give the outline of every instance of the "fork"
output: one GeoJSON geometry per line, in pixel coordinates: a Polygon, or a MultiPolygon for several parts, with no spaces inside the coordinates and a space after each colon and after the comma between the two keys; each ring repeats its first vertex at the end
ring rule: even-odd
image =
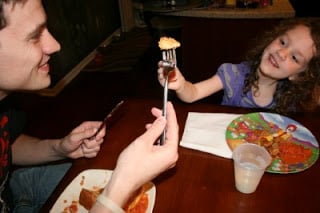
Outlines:
{"type": "MultiPolygon", "coordinates": [[[[162,53],[162,57],[163,65],[162,63],[163,69],[163,73],[165,80],[164,86],[163,103],[163,104],[162,114],[165,118],[167,113],[166,110],[166,105],[168,98],[168,80],[170,72],[176,67],[176,52],[174,48],[173,49],[163,50],[162,53]]],[[[166,130],[164,130],[160,138],[159,145],[163,145],[166,135],[166,130]]]]}

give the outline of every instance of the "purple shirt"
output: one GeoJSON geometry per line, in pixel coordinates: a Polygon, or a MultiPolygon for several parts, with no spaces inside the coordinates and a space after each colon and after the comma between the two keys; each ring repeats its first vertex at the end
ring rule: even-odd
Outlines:
{"type": "Polygon", "coordinates": [[[241,107],[252,108],[264,108],[269,109],[275,106],[274,101],[267,105],[262,107],[256,104],[253,98],[252,92],[251,90],[244,94],[243,93],[244,83],[246,74],[250,72],[250,66],[247,62],[243,62],[239,64],[223,63],[218,69],[217,73],[221,80],[223,84],[224,94],[223,99],[221,104],[224,105],[241,107]]]}

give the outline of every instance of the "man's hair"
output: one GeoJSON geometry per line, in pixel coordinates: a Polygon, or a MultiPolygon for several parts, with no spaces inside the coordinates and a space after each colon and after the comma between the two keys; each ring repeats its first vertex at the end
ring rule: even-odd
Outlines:
{"type": "Polygon", "coordinates": [[[28,0],[0,0],[0,30],[4,28],[6,26],[7,22],[6,18],[4,14],[3,7],[4,4],[7,4],[12,3],[14,5],[19,2],[23,2],[22,3],[28,0]]]}

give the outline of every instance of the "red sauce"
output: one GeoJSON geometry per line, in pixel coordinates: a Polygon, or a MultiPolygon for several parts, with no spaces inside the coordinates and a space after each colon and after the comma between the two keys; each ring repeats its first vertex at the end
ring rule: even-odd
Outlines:
{"type": "Polygon", "coordinates": [[[175,81],[176,79],[176,73],[177,72],[174,71],[170,72],[168,78],[169,82],[175,81]]]}
{"type": "Polygon", "coordinates": [[[83,186],[84,185],[85,177],[86,176],[82,176],[81,178],[80,185],[83,186]]]}
{"type": "Polygon", "coordinates": [[[287,164],[294,164],[306,162],[311,156],[312,155],[312,151],[309,149],[304,147],[304,146],[293,143],[287,143],[280,143],[280,148],[279,146],[280,153],[280,157],[283,162],[287,164]]]}
{"type": "Polygon", "coordinates": [[[148,195],[145,193],[144,193],[137,204],[136,205],[135,207],[129,210],[126,210],[126,213],[145,213],[148,207],[148,195]]]}
{"type": "Polygon", "coordinates": [[[72,201],[71,205],[66,207],[63,212],[64,213],[77,213],[78,211],[78,202],[76,201],[72,201]]]}

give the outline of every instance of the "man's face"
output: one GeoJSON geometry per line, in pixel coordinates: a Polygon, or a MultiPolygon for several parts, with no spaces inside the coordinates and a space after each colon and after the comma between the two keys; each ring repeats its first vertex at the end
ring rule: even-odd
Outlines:
{"type": "Polygon", "coordinates": [[[17,3],[15,6],[11,3],[3,5],[4,13],[7,20],[7,26],[0,31],[0,91],[27,90],[35,90],[44,88],[49,86],[51,81],[49,73],[49,66],[48,62],[52,53],[60,50],[60,45],[49,32],[46,26],[46,15],[42,5],[41,0],[28,0],[24,3],[17,3]]]}

